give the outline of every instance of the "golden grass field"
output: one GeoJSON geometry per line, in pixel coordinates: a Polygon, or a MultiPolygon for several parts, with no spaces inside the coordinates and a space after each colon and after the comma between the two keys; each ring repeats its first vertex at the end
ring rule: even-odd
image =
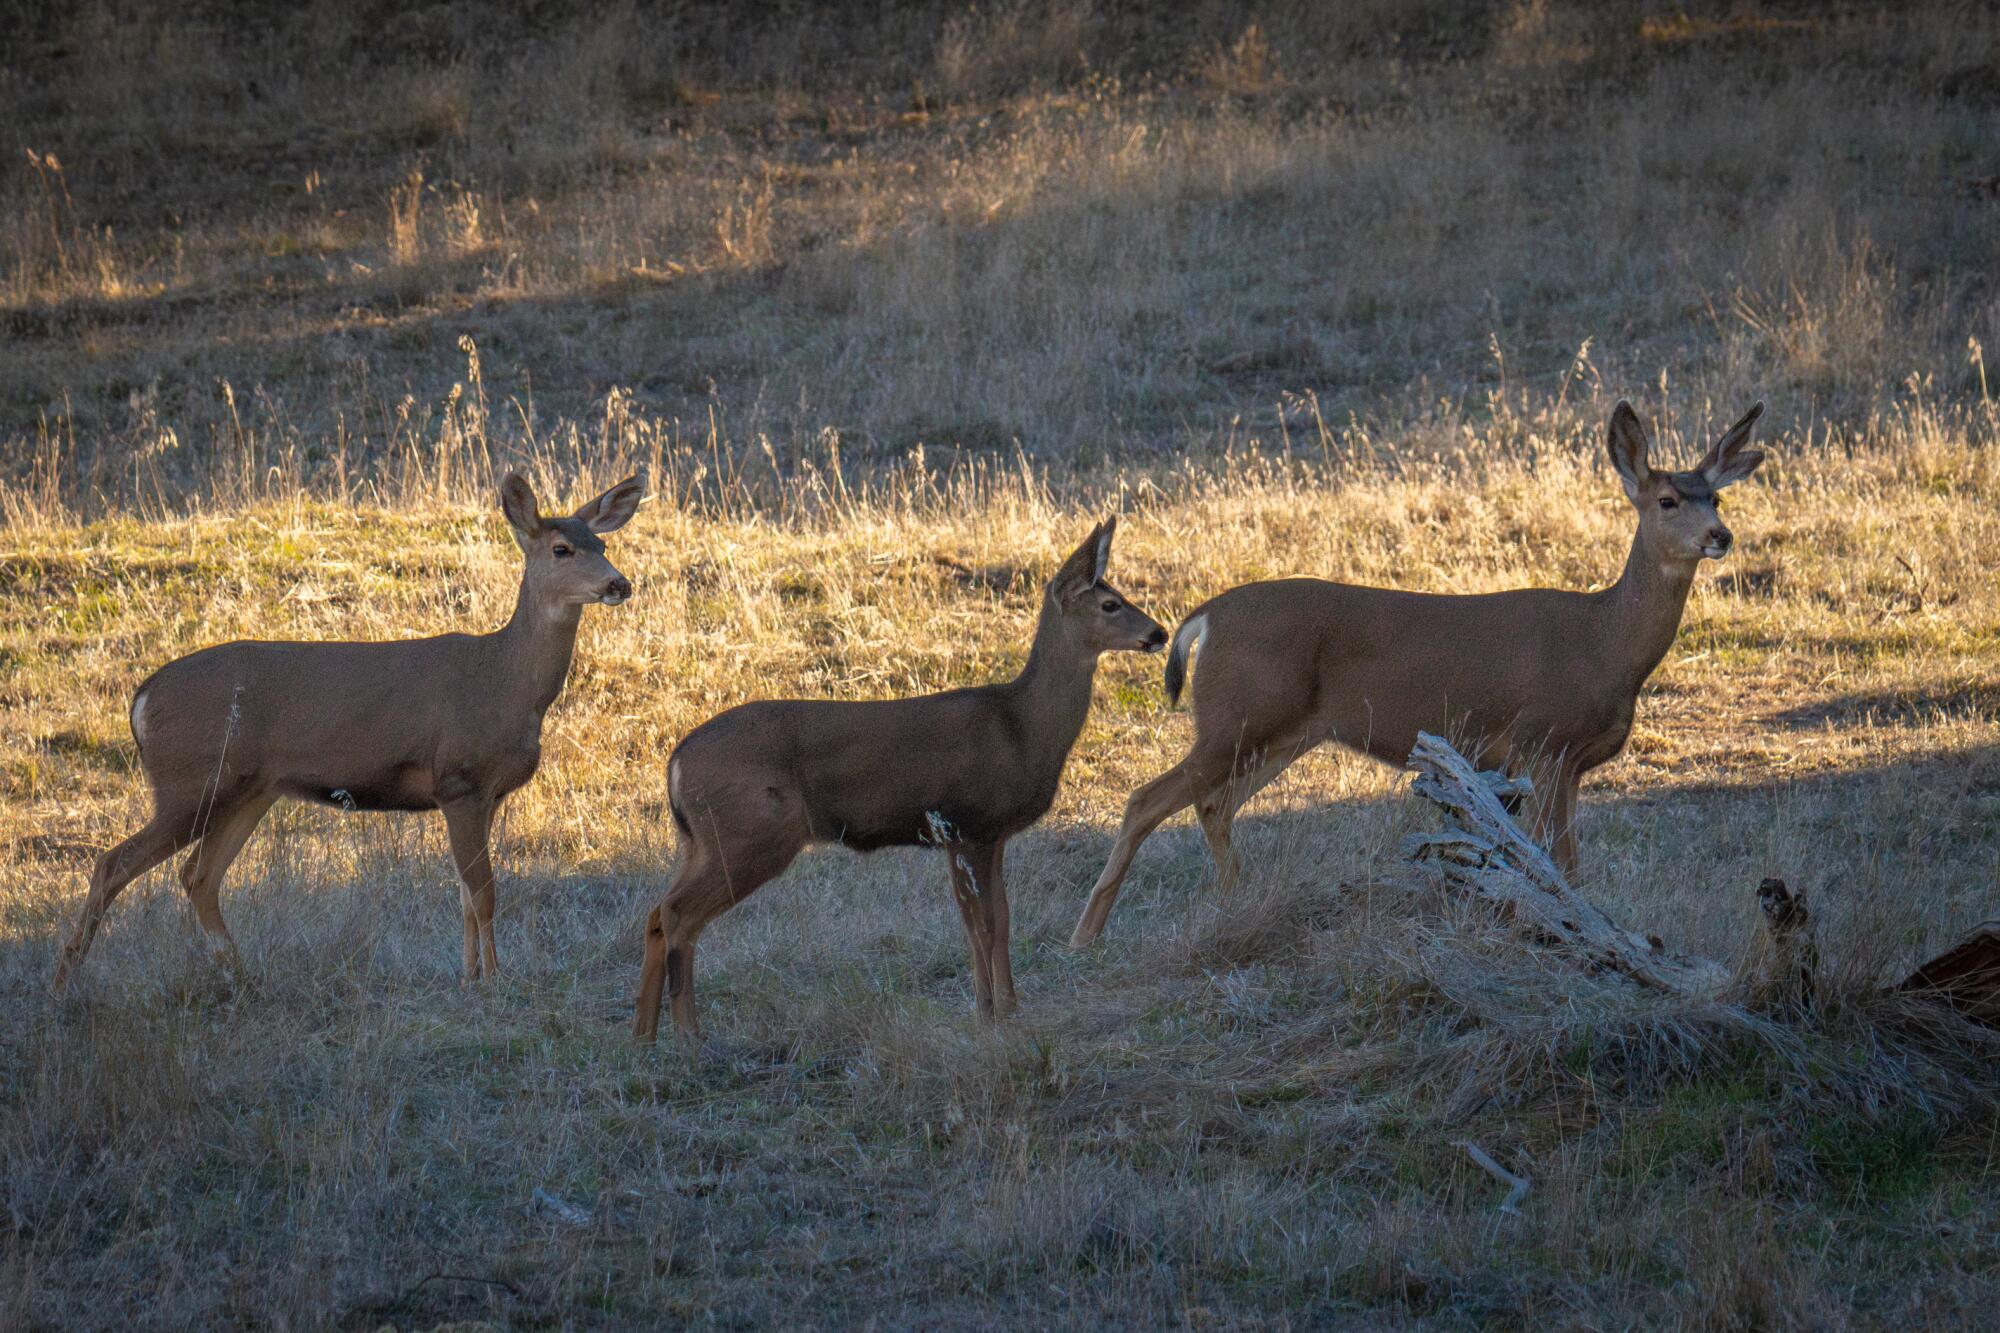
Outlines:
{"type": "Polygon", "coordinates": [[[473,7],[94,6],[25,16],[0,92],[0,416],[0,1315],[7,1327],[1191,1326],[1965,1327],[1989,1318],[2000,1284],[2000,1041],[1876,989],[2000,910],[2000,419],[1984,359],[2000,355],[2000,27],[1977,5],[1241,4],[1187,9],[1029,0],[998,6],[616,8],[590,20],[473,7]],[[1624,755],[1584,784],[1582,890],[1625,924],[1733,963],[1745,957],[1764,875],[1806,891],[1826,964],[1823,1003],[1804,1018],[1733,1002],[1668,1003],[1577,972],[1411,879],[1398,843],[1433,820],[1390,769],[1320,751],[1245,810],[1246,883],[1224,898],[1185,816],[1148,842],[1098,950],[1065,943],[1131,789],[1181,757],[1192,728],[1162,697],[1158,658],[1108,656],[1054,811],[1009,852],[1020,1017],[982,1027],[937,853],[814,851],[702,937],[703,1048],[628,1040],[641,917],[672,874],[663,763],[675,740],[716,710],[755,696],[882,697],[1004,678],[1023,662],[1043,581],[1099,516],[1121,513],[1111,581],[1164,623],[1234,583],[1293,573],[1446,592],[1609,583],[1632,537],[1602,428],[1623,396],[1682,467],[1759,397],[1769,463],[1723,502],[1737,549],[1704,569],[1624,755]],[[125,891],[69,995],[46,994],[94,857],[147,815],[125,706],[153,666],[227,638],[393,638],[500,625],[520,574],[493,492],[509,465],[572,505],[643,463],[655,496],[609,550],[639,591],[628,606],[590,609],[535,780],[507,803],[498,834],[500,981],[460,986],[458,894],[439,818],[274,810],[222,892],[248,975],[236,982],[210,962],[167,866],[125,891]],[[1534,1182],[1516,1216],[1465,1140],[1534,1182]]]}

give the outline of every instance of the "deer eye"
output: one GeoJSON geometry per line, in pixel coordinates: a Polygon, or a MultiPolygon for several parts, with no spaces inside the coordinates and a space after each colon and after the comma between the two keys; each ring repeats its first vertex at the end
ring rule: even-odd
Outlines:
{"type": "Polygon", "coordinates": [[[1676,498],[1669,496],[1664,496],[1659,499],[1660,508],[1664,510],[1673,510],[1678,507],[1679,502],[1676,498]]]}
{"type": "Polygon", "coordinates": [[[1106,599],[1102,604],[1102,610],[1107,613],[1113,613],[1119,610],[1121,605],[1119,601],[1115,599],[1106,599]]]}
{"type": "Polygon", "coordinates": [[[565,544],[557,543],[552,548],[552,554],[558,558],[565,558],[573,555],[573,548],[565,544]]]}

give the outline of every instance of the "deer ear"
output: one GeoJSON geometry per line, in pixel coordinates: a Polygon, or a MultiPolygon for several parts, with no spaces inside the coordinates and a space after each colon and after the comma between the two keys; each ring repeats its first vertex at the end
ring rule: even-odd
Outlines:
{"type": "Polygon", "coordinates": [[[646,474],[642,471],[621,481],[575,511],[572,517],[583,522],[594,532],[600,534],[612,532],[625,525],[635,513],[645,494],[646,474]]]}
{"type": "Polygon", "coordinates": [[[1611,462],[1618,475],[1629,498],[1637,503],[1643,485],[1651,474],[1648,438],[1638,416],[1627,401],[1619,401],[1614,410],[1607,430],[1607,448],[1611,462]]]}
{"type": "Polygon", "coordinates": [[[1707,479],[1712,487],[1718,489],[1747,478],[1762,464],[1766,456],[1762,451],[1746,448],[1756,423],[1763,413],[1764,405],[1760,400],[1712,446],[1697,468],[1707,479]]]}
{"type": "Polygon", "coordinates": [[[524,548],[543,529],[537,500],[530,485],[519,472],[509,472],[503,480],[500,488],[501,508],[518,542],[524,548]]]}
{"type": "Polygon", "coordinates": [[[1051,590],[1063,596],[1073,596],[1087,591],[1100,581],[1108,560],[1112,536],[1115,529],[1115,517],[1097,526],[1068,557],[1051,582],[1051,590]]]}

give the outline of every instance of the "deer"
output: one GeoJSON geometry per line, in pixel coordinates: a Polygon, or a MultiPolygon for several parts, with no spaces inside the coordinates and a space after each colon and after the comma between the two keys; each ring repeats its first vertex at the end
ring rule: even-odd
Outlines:
{"type": "Polygon", "coordinates": [[[1755,472],[1765,455],[1747,446],[1764,404],[1756,404],[1688,471],[1656,471],[1645,426],[1628,402],[1619,402],[1608,421],[1608,457],[1636,514],[1636,530],[1622,574],[1612,586],[1592,592],[1532,588],[1473,595],[1440,595],[1298,578],[1242,584],[1193,609],[1176,630],[1164,667],[1168,702],[1179,703],[1191,654],[1201,653],[1191,695],[1196,737],[1184,760],[1131,795],[1113,848],[1073,931],[1071,947],[1086,948],[1099,939],[1139,845],[1162,821],[1192,804],[1224,892],[1242,875],[1231,828],[1241,806],[1306,752],[1328,740],[1391,765],[1404,766],[1421,730],[1457,738],[1474,765],[1530,778],[1530,830],[1572,877],[1579,867],[1575,819],[1578,780],[1622,751],[1634,722],[1638,693],[1676,637],[1698,563],[1726,556],[1735,538],[1718,514],[1718,492],[1755,472]]]}
{"type": "Polygon", "coordinates": [[[1087,719],[1099,657],[1112,650],[1158,652],[1167,644],[1166,630],[1104,581],[1117,518],[1098,524],[1047,583],[1027,663],[1013,680],[916,697],[873,701],[767,700],[742,704],[709,719],[682,738],[667,762],[668,807],[686,849],[673,883],[646,919],[643,963],[632,1032],[641,1041],[655,1040],[664,990],[676,1029],[690,1039],[701,1035],[694,1002],[695,944],[710,921],[782,873],[807,845],[836,843],[863,853],[893,846],[937,845],[945,852],[950,888],[970,949],[977,1016],[988,1021],[1015,1011],[1003,854],[1007,841],[1039,820],[1053,804],[1067,759],[1087,719]]]}
{"type": "Polygon", "coordinates": [[[79,921],[61,954],[52,989],[62,994],[90,946],[112,901],[132,880],[185,849],[179,879],[212,952],[240,972],[241,958],[218,907],[223,878],[261,819],[281,797],[354,811],[441,811],[462,889],[464,976],[468,985],[499,971],[494,937],[495,879],[488,842],[500,804],[537,772],[543,717],[562,691],[572,662],[582,609],[593,602],[614,607],[630,599],[633,586],[608,560],[603,536],[627,524],[646,493],[643,473],[626,478],[565,517],[544,516],[527,480],[510,472],[499,487],[500,506],[525,561],[512,619],[495,633],[383,642],[233,642],[209,647],[167,663],[142,682],[132,697],[128,720],[152,799],[151,819],[97,860],[79,921]]]}

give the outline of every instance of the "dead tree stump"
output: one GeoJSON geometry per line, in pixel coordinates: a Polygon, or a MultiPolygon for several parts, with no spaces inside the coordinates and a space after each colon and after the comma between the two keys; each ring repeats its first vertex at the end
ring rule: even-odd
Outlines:
{"type": "Polygon", "coordinates": [[[1819,958],[1803,893],[1793,893],[1783,879],[1765,878],[1756,892],[1763,925],[1756,956],[1746,978],[1746,998],[1757,1007],[1804,1011],[1813,1005],[1819,971],[1819,958]]]}

